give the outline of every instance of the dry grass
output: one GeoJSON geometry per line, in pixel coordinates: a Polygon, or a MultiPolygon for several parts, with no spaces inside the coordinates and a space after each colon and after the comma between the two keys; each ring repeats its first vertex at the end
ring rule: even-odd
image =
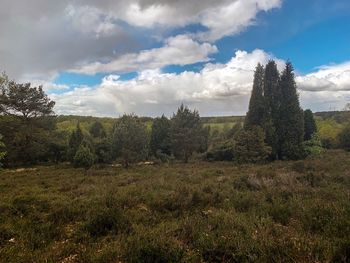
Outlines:
{"type": "Polygon", "coordinates": [[[197,163],[149,166],[136,166],[128,170],[117,167],[105,167],[90,170],[86,177],[83,170],[76,170],[67,165],[36,167],[30,170],[4,171],[0,175],[0,262],[331,262],[349,262],[350,244],[350,154],[333,150],[315,159],[295,162],[278,162],[261,166],[235,166],[231,163],[197,163]]]}

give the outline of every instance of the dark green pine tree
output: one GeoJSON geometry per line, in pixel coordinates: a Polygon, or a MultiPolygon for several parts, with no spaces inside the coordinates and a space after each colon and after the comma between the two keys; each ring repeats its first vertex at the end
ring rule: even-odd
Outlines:
{"type": "Polygon", "coordinates": [[[317,128],[316,124],[312,111],[309,109],[308,109],[304,111],[304,140],[307,141],[311,139],[313,134],[314,134],[317,132],[317,128]]]}
{"type": "Polygon", "coordinates": [[[279,149],[278,154],[280,159],[299,159],[303,157],[304,153],[303,149],[304,131],[304,121],[303,112],[300,106],[298,93],[295,81],[295,77],[293,71],[293,67],[291,63],[287,61],[284,71],[282,72],[281,79],[279,84],[282,96],[280,108],[278,132],[279,142],[279,149]]]}
{"type": "Polygon", "coordinates": [[[273,160],[278,159],[279,143],[278,135],[279,125],[279,116],[281,101],[281,93],[279,83],[279,73],[275,61],[270,60],[265,68],[264,83],[265,112],[265,116],[263,128],[264,128],[266,135],[266,142],[271,148],[271,153],[270,158],[273,160]]]}
{"type": "Polygon", "coordinates": [[[264,93],[264,67],[259,63],[256,68],[254,76],[254,79],[252,92],[249,104],[249,109],[245,119],[244,128],[247,129],[251,128],[254,126],[258,126],[262,127],[264,123],[265,113],[265,101],[263,93],[264,93]]]}

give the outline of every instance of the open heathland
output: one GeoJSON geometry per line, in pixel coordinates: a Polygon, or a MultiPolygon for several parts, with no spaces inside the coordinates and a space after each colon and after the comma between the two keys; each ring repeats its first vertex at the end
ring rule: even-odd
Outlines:
{"type": "Polygon", "coordinates": [[[127,169],[110,165],[95,166],[87,172],[83,169],[74,169],[68,164],[4,170],[0,174],[0,262],[240,262],[350,262],[350,154],[342,151],[328,151],[319,156],[300,161],[279,161],[263,165],[235,165],[231,162],[204,162],[174,163],[154,165],[134,165],[127,169]]]}

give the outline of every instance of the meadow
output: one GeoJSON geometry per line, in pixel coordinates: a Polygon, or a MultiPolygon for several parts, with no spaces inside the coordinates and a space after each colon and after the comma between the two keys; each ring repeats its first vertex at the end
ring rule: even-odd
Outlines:
{"type": "Polygon", "coordinates": [[[11,169],[0,171],[0,262],[196,262],[350,262],[350,153],[332,150],[316,157],[311,157],[302,161],[279,161],[263,165],[235,165],[230,162],[204,162],[192,160],[189,164],[178,163],[160,164],[152,166],[135,165],[128,169],[107,165],[95,166],[86,173],[83,169],[74,169],[68,164],[50,165],[19,169],[11,169]]]}

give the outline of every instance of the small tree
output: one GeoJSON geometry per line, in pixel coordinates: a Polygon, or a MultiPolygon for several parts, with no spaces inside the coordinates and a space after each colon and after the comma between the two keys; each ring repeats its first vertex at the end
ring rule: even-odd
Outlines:
{"type": "Polygon", "coordinates": [[[341,148],[347,151],[350,151],[350,124],[349,124],[340,132],[339,136],[339,140],[340,148],[341,148]]]}
{"type": "Polygon", "coordinates": [[[313,135],[317,132],[317,128],[315,120],[313,114],[311,110],[308,109],[304,111],[304,140],[307,141],[311,139],[313,135]]]}
{"type": "Polygon", "coordinates": [[[75,167],[78,167],[85,168],[86,171],[91,168],[94,163],[94,155],[90,150],[90,149],[82,144],[81,144],[78,149],[74,157],[74,158],[73,162],[75,167]]]}
{"type": "Polygon", "coordinates": [[[237,136],[235,140],[234,151],[234,159],[239,163],[262,163],[266,161],[268,157],[271,152],[271,148],[265,144],[265,134],[262,128],[258,127],[259,126],[254,126],[249,129],[241,131],[237,136]]]}
{"type": "Polygon", "coordinates": [[[5,145],[2,141],[2,136],[0,133],[0,169],[2,166],[2,162],[1,162],[4,158],[6,154],[7,153],[3,150],[5,147],[5,145]]]}
{"type": "Polygon", "coordinates": [[[163,154],[170,155],[171,153],[171,142],[170,138],[171,126],[171,121],[163,115],[161,118],[157,118],[153,120],[152,129],[150,143],[150,149],[153,155],[156,156],[157,152],[163,154]]]}
{"type": "Polygon", "coordinates": [[[112,150],[115,156],[123,159],[123,167],[128,168],[131,162],[132,162],[146,158],[148,150],[148,137],[145,125],[143,124],[137,116],[133,115],[123,115],[117,122],[114,128],[112,143],[112,150]]]}
{"type": "Polygon", "coordinates": [[[182,104],[178,109],[177,113],[172,117],[171,122],[172,122],[171,137],[172,149],[174,154],[177,158],[181,159],[185,162],[188,162],[189,158],[195,151],[199,151],[203,143],[203,135],[206,134],[203,129],[199,114],[196,110],[192,111],[187,107],[182,104]]]}
{"type": "Polygon", "coordinates": [[[308,140],[304,142],[304,146],[305,154],[308,155],[318,155],[324,152],[324,148],[322,147],[322,143],[317,133],[314,133],[309,140],[308,140]]]}

